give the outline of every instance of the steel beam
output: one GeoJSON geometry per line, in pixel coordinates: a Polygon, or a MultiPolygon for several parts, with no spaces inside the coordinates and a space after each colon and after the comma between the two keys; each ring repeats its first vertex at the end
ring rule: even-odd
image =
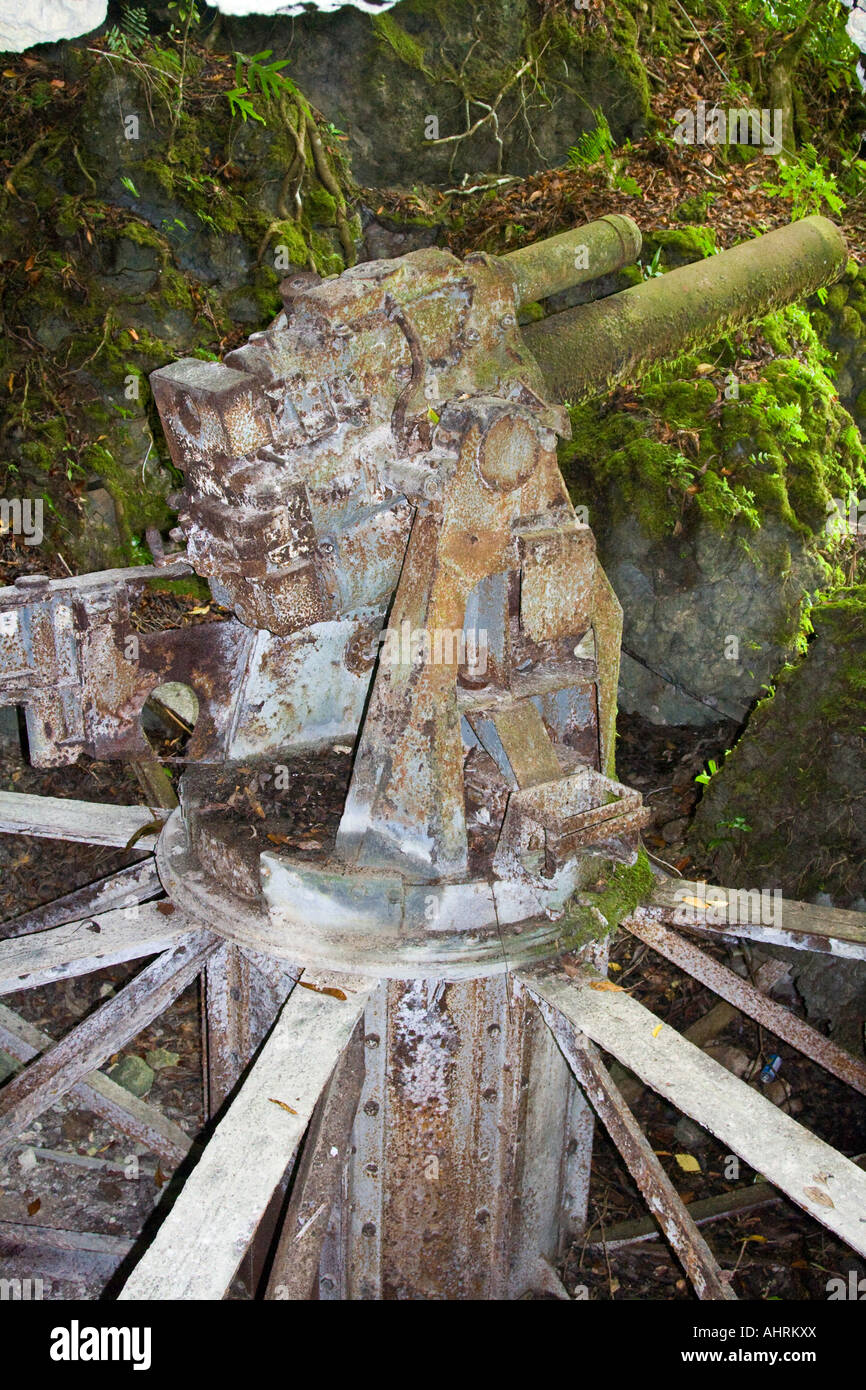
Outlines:
{"type": "Polygon", "coordinates": [[[866,1065],[783,1006],[770,999],[750,983],[685,939],[653,919],[652,912],[639,909],[621,923],[637,938],[777,1036],[785,1040],[826,1070],[862,1094],[866,1096],[866,1065]]]}

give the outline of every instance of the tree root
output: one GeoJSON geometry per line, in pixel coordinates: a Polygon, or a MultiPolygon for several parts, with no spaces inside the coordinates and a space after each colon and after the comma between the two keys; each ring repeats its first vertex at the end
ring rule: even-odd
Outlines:
{"type": "Polygon", "coordinates": [[[347,267],[356,263],[355,247],[346,213],[346,207],[344,194],[330,167],[311,113],[305,112],[306,127],[317,175],[324,188],[335,198],[337,227],[347,267]]]}

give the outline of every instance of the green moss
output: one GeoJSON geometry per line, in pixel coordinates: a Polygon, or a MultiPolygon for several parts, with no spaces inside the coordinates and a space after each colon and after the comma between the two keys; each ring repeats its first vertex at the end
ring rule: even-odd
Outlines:
{"type": "Polygon", "coordinates": [[[657,882],[645,852],[641,848],[635,864],[630,866],[618,864],[610,875],[606,884],[597,891],[596,905],[609,924],[611,930],[615,930],[623,919],[651,898],[657,887],[657,882]]]}
{"type": "Polygon", "coordinates": [[[614,864],[610,861],[598,861],[598,871],[591,885],[580,889],[567,903],[561,925],[567,929],[570,940],[577,949],[593,940],[604,939],[616,931],[622,921],[638,907],[650,899],[658,885],[645,851],[641,848],[633,865],[614,864]]]}
{"type": "Polygon", "coordinates": [[[519,320],[521,324],[525,324],[538,321],[545,317],[546,311],[543,304],[536,302],[522,305],[519,312],[519,320]]]}
{"type": "Polygon", "coordinates": [[[678,219],[687,223],[700,224],[706,223],[710,209],[717,196],[712,194],[708,189],[698,194],[681,202],[676,209],[676,214],[678,219]]]}
{"type": "Polygon", "coordinates": [[[602,402],[589,401],[571,409],[572,440],[561,448],[561,464],[574,501],[588,506],[604,527],[633,514],[646,534],[657,540],[679,527],[703,524],[748,543],[749,533],[773,518],[817,546],[831,499],[866,487],[863,448],[823,366],[821,348],[805,312],[788,310],[764,320],[760,332],[767,343],[787,353],[798,348],[805,360],[785,355],[768,363],[758,381],[738,381],[736,398],[727,398],[729,349],[723,343],[707,350],[706,361],[720,363],[716,372],[706,376],[704,364],[692,357],[659,372],[641,390],[637,409],[615,412],[602,402]]]}
{"type": "Polygon", "coordinates": [[[311,222],[329,226],[336,225],[337,217],[337,201],[335,197],[322,187],[317,187],[310,190],[306,198],[304,208],[306,215],[311,222]]]}
{"type": "Polygon", "coordinates": [[[657,248],[661,248],[661,261],[666,268],[674,268],[701,260],[712,254],[716,246],[715,234],[710,228],[700,226],[650,232],[644,239],[644,261],[650,259],[657,248]]]}
{"type": "Polygon", "coordinates": [[[391,49],[402,62],[432,78],[433,74],[427,65],[425,51],[421,44],[402,27],[390,12],[373,15],[371,23],[374,30],[380,40],[391,49]]]}
{"type": "Polygon", "coordinates": [[[837,330],[850,339],[858,339],[864,335],[863,319],[857,309],[847,304],[840,314],[837,330]]]}

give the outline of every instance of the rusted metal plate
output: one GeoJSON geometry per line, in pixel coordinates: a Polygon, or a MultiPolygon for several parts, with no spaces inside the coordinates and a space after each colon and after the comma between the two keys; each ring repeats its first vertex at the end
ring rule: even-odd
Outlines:
{"type": "Polygon", "coordinates": [[[209,958],[203,975],[204,983],[203,1045],[206,1064],[206,1088],[207,1114],[212,1117],[218,1113],[234,1089],[258,1047],[272,1025],[291,988],[290,984],[278,975],[272,982],[265,978],[248,956],[232,943],[224,943],[209,958]]]}
{"type": "Polygon", "coordinates": [[[592,847],[613,857],[633,862],[639,829],[646,821],[647,813],[641,806],[639,794],[586,766],[570,776],[515,792],[510,797],[493,866],[501,877],[519,880],[541,876],[551,877],[581,849],[592,847]]]}
{"type": "Polygon", "coordinates": [[[522,788],[536,785],[559,777],[560,769],[553,745],[537,708],[530,699],[519,702],[512,702],[490,712],[489,716],[469,715],[469,721],[480,742],[495,759],[511,785],[522,788]]]}
{"type": "Polygon", "coordinates": [[[323,1248],[332,1218],[332,1211],[342,1194],[349,1162],[351,1135],[365,1074],[365,1039],[362,1019],[346,1047],[313,1113],[283,1219],[282,1229],[273,1260],[266,1297],[278,1300],[312,1299],[318,1295],[320,1278],[328,1275],[319,1269],[323,1248]]]}
{"type": "Polygon", "coordinates": [[[576,639],[588,628],[592,612],[592,598],[595,587],[595,539],[588,527],[575,522],[571,528],[543,526],[519,529],[521,558],[520,623],[533,641],[542,642],[571,635],[576,639]]]}
{"type": "Polygon", "coordinates": [[[541,1261],[556,1261],[562,1231],[573,1233],[585,1217],[579,1169],[588,1166],[590,1133],[581,1106],[569,1103],[575,1088],[563,1058],[533,1006],[514,992],[511,980],[452,983],[420,980],[391,982],[369,1003],[365,1020],[366,1077],[354,1129],[340,1287],[330,1292],[347,1298],[461,1299],[517,1297],[542,1284],[541,1261]]]}
{"type": "Polygon", "coordinates": [[[792,1013],[693,944],[654,919],[652,910],[639,909],[622,922],[638,938],[777,1036],[783,1039],[859,1092],[866,1095],[866,1065],[792,1013]]]}

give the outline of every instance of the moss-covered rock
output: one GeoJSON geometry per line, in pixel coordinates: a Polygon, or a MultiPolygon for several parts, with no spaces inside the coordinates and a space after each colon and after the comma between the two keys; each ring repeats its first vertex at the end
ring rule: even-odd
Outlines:
{"type": "MultiPolygon", "coordinates": [[[[688,841],[706,879],[733,886],[779,889],[785,897],[866,911],[866,585],[841,589],[811,611],[815,634],[804,656],[781,673],[771,694],[755,708],[745,733],[705,788],[688,841]]],[[[795,983],[816,1023],[829,1023],[832,1036],[843,1045],[863,1054],[866,1010],[866,965],[820,953],[790,951],[795,983]]]]}
{"type": "Polygon", "coordinates": [[[0,254],[13,265],[2,287],[2,313],[8,330],[0,341],[0,368],[6,391],[4,490],[44,498],[49,542],[83,570],[146,560],[145,527],[172,525],[166,497],[177,482],[149,394],[148,373],[181,356],[215,357],[241,333],[266,325],[279,310],[278,282],[296,266],[334,274],[355,258],[360,233],[346,160],[302,93],[291,82],[256,103],[263,120],[243,123],[232,112],[223,90],[235,82],[235,63],[190,47],[181,98],[177,41],[155,37],[134,50],[95,52],[87,41],[63,46],[42,58],[58,79],[26,128],[35,90],[25,65],[13,99],[0,100],[0,122],[13,165],[0,198],[0,254]]]}
{"type": "Polygon", "coordinates": [[[771,694],[757,705],[741,740],[706,787],[691,831],[691,841],[706,857],[718,882],[737,884],[755,878],[793,898],[807,899],[826,892],[838,906],[850,906],[857,898],[866,897],[866,585],[844,588],[810,610],[814,634],[805,655],[782,671],[771,694]]]}
{"type": "Polygon", "coordinates": [[[580,134],[595,127],[594,109],[603,111],[617,140],[642,133],[650,111],[647,78],[638,50],[638,26],[629,4],[608,0],[602,15],[567,5],[538,7],[532,0],[501,0],[494,5],[475,0],[403,0],[391,9],[371,17],[348,7],[331,16],[226,19],[223,25],[233,47],[245,52],[268,48],[291,61],[293,76],[330,121],[347,133],[354,174],[366,186],[448,182],[464,173],[499,169],[520,175],[561,163],[580,134]],[[467,103],[472,134],[467,139],[452,139],[467,130],[467,103]]]}
{"type": "MultiPolygon", "coordinates": [[[[790,308],[765,320],[757,331],[655,372],[639,388],[571,409],[573,439],[561,449],[561,461],[574,503],[584,508],[597,537],[600,556],[625,611],[621,704],[659,723],[706,725],[723,716],[742,720],[761,689],[802,644],[803,613],[814,596],[833,582],[834,549],[825,524],[836,500],[866,490],[863,449],[852,419],[841,406],[823,352],[805,310],[790,308]]],[[[659,253],[662,266],[679,265],[706,253],[708,234],[702,227],[648,234],[643,255],[659,253]]]]}
{"type": "Polygon", "coordinates": [[[814,297],[808,304],[817,335],[834,356],[834,375],[840,398],[855,420],[862,435],[866,438],[866,267],[851,259],[848,263],[842,281],[823,295],[814,297]]]}

